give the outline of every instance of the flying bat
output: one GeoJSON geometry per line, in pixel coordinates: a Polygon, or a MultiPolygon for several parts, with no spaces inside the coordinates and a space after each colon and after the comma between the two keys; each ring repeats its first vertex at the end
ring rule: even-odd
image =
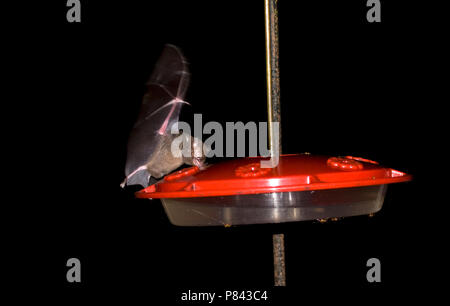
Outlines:
{"type": "Polygon", "coordinates": [[[126,177],[121,184],[122,188],[126,185],[140,185],[147,188],[151,177],[161,178],[184,164],[193,165],[204,168],[205,154],[197,154],[203,147],[202,142],[191,136],[172,134],[172,127],[178,123],[180,111],[184,104],[189,104],[184,99],[188,86],[190,76],[185,58],[177,47],[172,45],[166,45],[161,55],[147,84],[147,90],[136,122],[133,127],[128,140],[126,165],[125,172],[126,177]],[[173,141],[178,137],[184,137],[179,146],[173,146],[173,141]],[[190,146],[189,155],[183,154],[183,146],[190,146]]]}

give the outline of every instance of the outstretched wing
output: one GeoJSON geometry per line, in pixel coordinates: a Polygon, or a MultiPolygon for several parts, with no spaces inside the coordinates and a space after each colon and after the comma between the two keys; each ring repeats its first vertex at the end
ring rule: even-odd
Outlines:
{"type": "Polygon", "coordinates": [[[158,154],[157,150],[163,135],[170,134],[171,126],[179,120],[179,115],[182,104],[187,103],[183,101],[188,86],[189,78],[189,74],[186,61],[178,48],[172,45],[166,45],[156,65],[148,83],[147,82],[148,90],[144,98],[138,118],[132,130],[129,138],[125,173],[127,177],[124,183],[130,185],[139,184],[147,187],[150,176],[145,166],[154,154],[158,154]]]}

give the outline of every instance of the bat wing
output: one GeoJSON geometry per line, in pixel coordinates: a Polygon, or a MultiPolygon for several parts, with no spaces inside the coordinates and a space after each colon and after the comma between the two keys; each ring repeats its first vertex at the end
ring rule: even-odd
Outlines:
{"type": "Polygon", "coordinates": [[[189,78],[189,74],[186,62],[180,50],[176,47],[172,45],[166,45],[161,55],[147,84],[148,90],[144,98],[138,118],[130,134],[127,150],[127,158],[125,170],[126,178],[123,184],[132,185],[138,184],[147,187],[150,175],[145,166],[154,154],[159,154],[158,149],[163,139],[164,135],[170,134],[171,126],[179,120],[180,109],[185,102],[183,100],[188,86],[189,78]]]}

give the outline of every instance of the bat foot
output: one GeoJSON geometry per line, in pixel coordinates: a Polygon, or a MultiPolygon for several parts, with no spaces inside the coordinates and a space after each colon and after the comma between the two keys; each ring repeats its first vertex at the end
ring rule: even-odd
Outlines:
{"type": "Polygon", "coordinates": [[[151,177],[146,165],[142,165],[135,170],[124,179],[124,181],[119,185],[123,188],[127,185],[140,185],[147,188],[150,177],[151,177]]]}
{"type": "Polygon", "coordinates": [[[127,178],[125,178],[120,185],[121,188],[125,188],[125,186],[127,182],[127,178]]]}

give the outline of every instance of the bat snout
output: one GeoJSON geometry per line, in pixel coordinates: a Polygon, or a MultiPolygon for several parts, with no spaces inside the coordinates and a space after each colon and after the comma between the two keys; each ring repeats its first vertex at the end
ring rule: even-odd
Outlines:
{"type": "Polygon", "coordinates": [[[194,165],[200,168],[201,170],[205,165],[205,158],[203,157],[194,157],[193,160],[193,165],[194,165]]]}

